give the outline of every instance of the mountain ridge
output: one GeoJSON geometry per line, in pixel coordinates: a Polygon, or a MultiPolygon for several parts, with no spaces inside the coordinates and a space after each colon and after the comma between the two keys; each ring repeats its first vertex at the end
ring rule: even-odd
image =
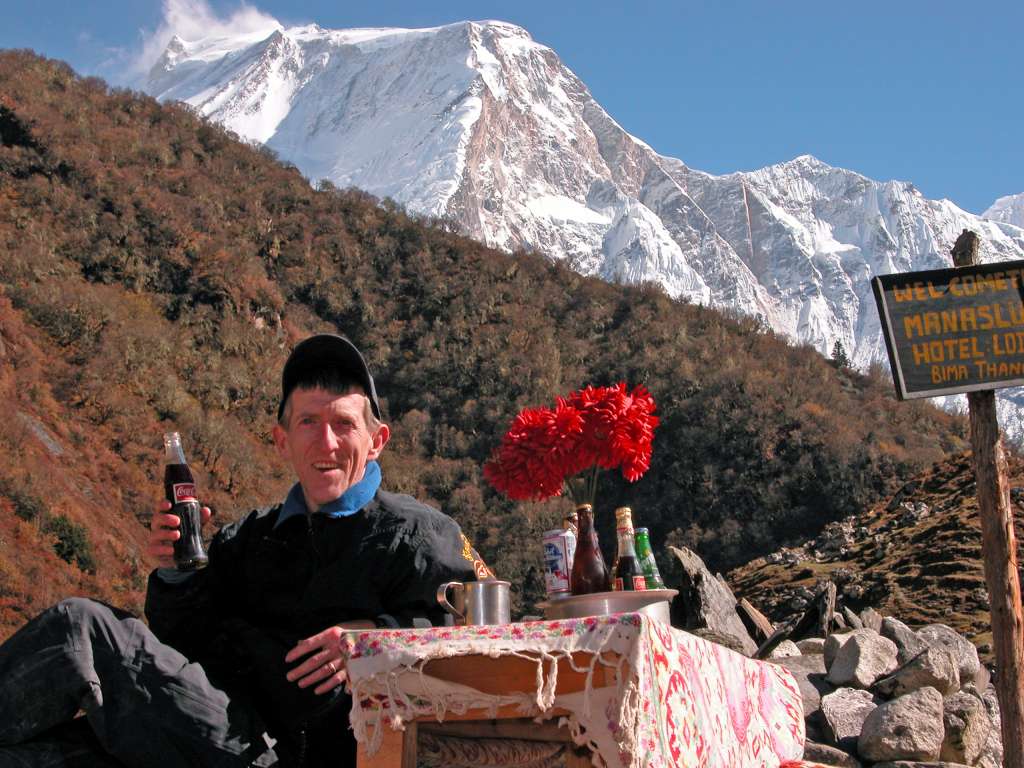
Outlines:
{"type": "Polygon", "coordinates": [[[1007,223],[973,216],[947,201],[928,201],[907,181],[878,182],[805,155],[757,170],[714,176],[663,155],[623,129],[551,49],[533,41],[527,30],[502,22],[462,22],[424,30],[390,30],[388,52],[371,46],[384,32],[279,29],[257,44],[242,38],[218,66],[232,66],[230,79],[206,64],[202,89],[176,79],[177,64],[158,63],[144,89],[162,100],[181,99],[244,137],[265,143],[315,181],[325,179],[340,187],[355,186],[392,199],[418,213],[450,219],[464,232],[501,250],[535,250],[568,263],[580,273],[626,282],[657,281],[674,297],[761,317],[776,331],[828,355],[839,340],[860,369],[886,359],[867,275],[947,266],[947,252],[964,227],[982,236],[984,260],[1024,259],[1024,230],[1007,223]],[[286,87],[243,63],[257,54],[294,75],[286,87]],[[264,113],[280,117],[272,134],[261,120],[264,113]],[[245,85],[245,98],[234,96],[245,85]]]}

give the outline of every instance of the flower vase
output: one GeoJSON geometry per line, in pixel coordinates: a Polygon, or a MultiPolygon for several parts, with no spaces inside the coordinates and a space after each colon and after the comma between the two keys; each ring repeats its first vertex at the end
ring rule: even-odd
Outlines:
{"type": "Polygon", "coordinates": [[[597,532],[593,518],[593,507],[589,504],[582,504],[577,507],[578,519],[578,538],[571,577],[571,595],[580,595],[608,591],[609,574],[601,551],[597,532]]]}

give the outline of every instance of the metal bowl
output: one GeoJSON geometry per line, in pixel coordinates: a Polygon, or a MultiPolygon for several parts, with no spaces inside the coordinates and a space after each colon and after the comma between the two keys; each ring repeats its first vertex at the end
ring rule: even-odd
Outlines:
{"type": "Polygon", "coordinates": [[[545,618],[550,620],[594,616],[622,612],[642,612],[657,620],[670,625],[669,603],[679,592],[674,589],[601,592],[567,597],[539,603],[537,607],[543,610],[545,618]]]}

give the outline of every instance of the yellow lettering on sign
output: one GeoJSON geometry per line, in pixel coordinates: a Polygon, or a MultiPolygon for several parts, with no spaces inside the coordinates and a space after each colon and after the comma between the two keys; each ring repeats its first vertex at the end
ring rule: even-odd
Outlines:
{"type": "Polygon", "coordinates": [[[970,307],[963,307],[960,312],[960,318],[961,330],[977,330],[977,320],[974,308],[970,307]]]}
{"type": "Polygon", "coordinates": [[[930,370],[932,383],[939,384],[943,383],[960,381],[968,378],[969,375],[967,365],[959,365],[932,366],[930,370]]]}
{"type": "Polygon", "coordinates": [[[958,328],[958,314],[956,310],[941,311],[940,313],[943,333],[957,332],[958,328]]]}
{"type": "Polygon", "coordinates": [[[992,308],[995,324],[998,328],[1005,328],[1012,327],[1013,323],[1008,319],[1004,318],[1002,308],[1000,305],[996,304],[992,308]]]}
{"type": "Polygon", "coordinates": [[[913,300],[913,288],[908,286],[902,288],[898,286],[893,286],[893,292],[894,300],[899,303],[913,300]]]}
{"type": "Polygon", "coordinates": [[[977,316],[981,319],[980,326],[980,330],[991,330],[994,326],[994,321],[992,315],[992,307],[988,305],[982,305],[977,308],[977,316]]]}
{"type": "Polygon", "coordinates": [[[929,353],[928,346],[927,344],[913,344],[911,349],[915,365],[929,364],[933,362],[929,353]]]}
{"type": "Polygon", "coordinates": [[[997,363],[975,362],[978,377],[984,379],[1004,379],[1012,377],[1019,377],[1024,375],[1024,362],[1015,362],[1011,363],[1003,362],[997,363]]]}
{"type": "Polygon", "coordinates": [[[913,338],[916,332],[917,337],[925,335],[921,314],[912,316],[903,317],[904,323],[904,330],[907,338],[913,338]]]}
{"type": "Polygon", "coordinates": [[[1001,334],[992,336],[993,352],[993,356],[1003,356],[1019,354],[1024,354],[1024,332],[1017,332],[1001,334]]]}

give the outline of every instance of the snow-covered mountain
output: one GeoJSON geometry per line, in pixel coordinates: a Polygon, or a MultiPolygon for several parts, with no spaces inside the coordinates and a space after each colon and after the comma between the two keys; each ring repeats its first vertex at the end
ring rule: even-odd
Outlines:
{"type": "Polygon", "coordinates": [[[949,266],[949,248],[965,227],[982,236],[984,260],[1024,259],[1024,232],[1017,219],[995,215],[984,221],[946,201],[927,200],[909,182],[875,181],[806,156],[753,172],[714,176],[662,155],[622,129],[551,49],[535,42],[525,30],[503,22],[462,22],[438,28],[326,30],[314,25],[200,40],[172,39],[143,88],[163,100],[182,100],[249,140],[266,144],[316,182],[325,178],[340,187],[355,186],[402,203],[413,211],[452,220],[469,234],[495,247],[532,249],[569,262],[579,271],[618,281],[657,281],[674,297],[762,316],[774,329],[829,354],[838,339],[858,366],[886,358],[868,278],[874,274],[949,266]]]}
{"type": "Polygon", "coordinates": [[[1018,227],[1024,228],[1024,192],[1016,195],[1005,196],[998,198],[992,206],[982,213],[983,218],[1014,225],[1018,227]]]}

